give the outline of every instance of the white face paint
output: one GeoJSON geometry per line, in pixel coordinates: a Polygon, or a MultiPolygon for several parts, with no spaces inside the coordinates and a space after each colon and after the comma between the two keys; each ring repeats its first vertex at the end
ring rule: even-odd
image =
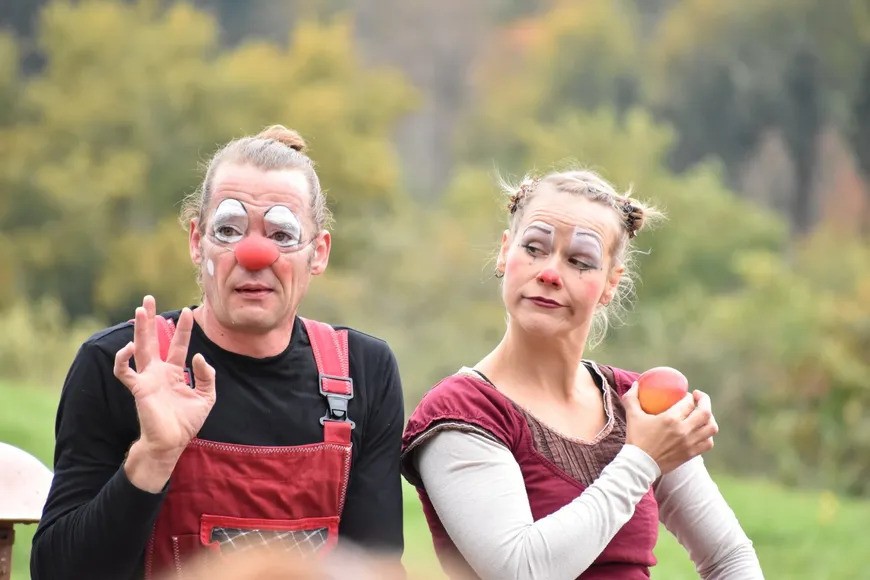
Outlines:
{"type": "Polygon", "coordinates": [[[286,206],[279,205],[271,208],[267,211],[264,217],[266,228],[266,236],[272,240],[281,248],[291,248],[300,244],[302,236],[302,227],[299,218],[286,206]]]}
{"type": "MultiPolygon", "coordinates": [[[[597,233],[577,225],[573,230],[567,247],[562,247],[561,251],[570,265],[582,271],[591,270],[600,270],[602,266],[603,254],[602,244],[597,233]]],[[[556,239],[557,235],[556,228],[543,222],[534,222],[528,226],[521,236],[519,243],[533,259],[548,256],[557,249],[556,239]]],[[[560,239],[564,240],[566,233],[564,229],[560,229],[560,239]]]]}
{"type": "Polygon", "coordinates": [[[212,221],[212,234],[217,241],[227,244],[235,243],[241,241],[248,227],[248,215],[243,205],[240,201],[233,199],[225,199],[218,206],[215,211],[212,221]]]}
{"type": "MultiPolygon", "coordinates": [[[[211,239],[225,248],[241,241],[248,232],[250,217],[244,204],[237,199],[225,199],[217,206],[211,221],[211,239]]],[[[302,233],[302,224],[298,216],[288,207],[281,205],[277,205],[268,209],[264,215],[265,235],[282,251],[296,251],[301,249],[302,233]]]]}
{"type": "Polygon", "coordinates": [[[213,260],[209,258],[206,263],[206,269],[209,276],[214,276],[214,270],[215,268],[213,260]]]}
{"type": "Polygon", "coordinates": [[[603,266],[604,254],[603,243],[599,236],[596,232],[580,226],[575,226],[573,235],[569,250],[572,255],[572,264],[582,269],[591,270],[601,270],[603,266]]]}

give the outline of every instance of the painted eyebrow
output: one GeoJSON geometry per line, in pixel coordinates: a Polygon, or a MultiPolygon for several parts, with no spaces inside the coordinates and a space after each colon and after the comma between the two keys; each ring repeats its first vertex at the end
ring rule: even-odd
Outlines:
{"type": "Polygon", "coordinates": [[[269,208],[264,215],[264,220],[275,226],[286,227],[301,228],[301,221],[298,215],[289,207],[282,205],[276,205],[269,208]]]}
{"type": "Polygon", "coordinates": [[[602,259],[604,251],[604,243],[600,240],[598,236],[591,232],[575,232],[571,240],[570,247],[575,251],[596,259],[602,259]]]}
{"type": "Polygon", "coordinates": [[[574,231],[572,239],[583,238],[587,237],[596,240],[599,244],[603,243],[603,242],[599,235],[592,231],[587,231],[574,231]]]}
{"type": "Polygon", "coordinates": [[[215,219],[226,219],[238,217],[247,217],[248,213],[247,209],[242,202],[233,198],[227,198],[220,202],[215,210],[214,215],[215,219]],[[236,202],[234,203],[226,203],[228,202],[236,202]]]}
{"type": "Polygon", "coordinates": [[[524,230],[524,234],[532,230],[537,230],[543,233],[548,234],[553,234],[554,230],[548,226],[545,226],[541,224],[531,224],[524,230]]]}

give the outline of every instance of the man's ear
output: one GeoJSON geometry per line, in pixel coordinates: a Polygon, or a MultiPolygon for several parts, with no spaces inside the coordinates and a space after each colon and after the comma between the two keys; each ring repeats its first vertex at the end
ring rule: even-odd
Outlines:
{"type": "Polygon", "coordinates": [[[189,251],[190,257],[193,263],[198,266],[201,265],[203,257],[202,254],[202,244],[201,246],[202,236],[198,227],[198,219],[191,219],[189,226],[189,251]]]}
{"type": "Polygon", "coordinates": [[[331,247],[331,234],[324,229],[316,239],[313,245],[313,254],[311,260],[310,271],[312,275],[321,275],[326,269],[328,264],[331,247]]]}

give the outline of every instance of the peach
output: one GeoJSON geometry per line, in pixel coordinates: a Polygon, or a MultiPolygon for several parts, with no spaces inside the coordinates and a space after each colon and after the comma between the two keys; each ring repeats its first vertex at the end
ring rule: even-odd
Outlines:
{"type": "Polygon", "coordinates": [[[638,398],[642,409],[648,414],[658,414],[668,409],[674,404],[685,396],[688,391],[688,380],[681,372],[670,367],[662,366],[649,369],[640,375],[637,380],[638,384],[638,398]]]}

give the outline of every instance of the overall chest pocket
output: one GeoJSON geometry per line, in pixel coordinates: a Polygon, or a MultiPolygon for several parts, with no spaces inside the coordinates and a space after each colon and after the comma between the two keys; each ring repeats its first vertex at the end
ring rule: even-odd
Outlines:
{"type": "Polygon", "coordinates": [[[181,579],[190,576],[186,574],[207,558],[220,558],[225,555],[265,548],[293,556],[320,557],[328,553],[338,540],[339,517],[324,517],[289,520],[273,519],[256,519],[204,514],[201,519],[199,534],[183,534],[171,536],[172,552],[172,568],[167,576],[181,579]]]}
{"type": "Polygon", "coordinates": [[[295,519],[256,519],[204,514],[201,519],[201,523],[199,539],[201,544],[222,553],[235,552],[256,547],[270,546],[270,548],[301,555],[307,555],[325,553],[334,546],[338,538],[339,516],[295,519]]]}

